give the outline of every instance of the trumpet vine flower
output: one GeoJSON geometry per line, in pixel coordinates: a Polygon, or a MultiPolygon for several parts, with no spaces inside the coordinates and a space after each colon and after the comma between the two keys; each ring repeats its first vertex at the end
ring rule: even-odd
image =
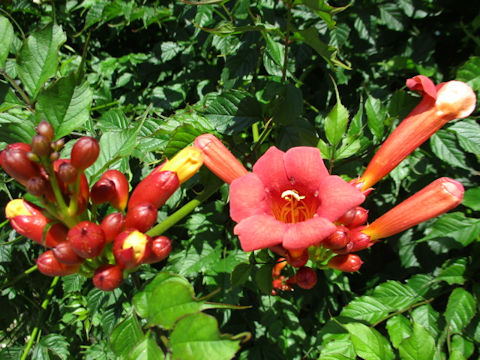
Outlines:
{"type": "Polygon", "coordinates": [[[462,81],[451,81],[436,85],[427,77],[419,75],[407,80],[406,85],[412,90],[420,92],[424,96],[422,100],[391,134],[378,150],[364,172],[357,181],[365,191],[375,184],[385,176],[412,152],[450,120],[465,118],[473,112],[476,102],[476,96],[472,89],[462,81]]]}
{"type": "Polygon", "coordinates": [[[334,222],[349,210],[362,203],[365,197],[360,191],[339,177],[330,175],[324,164],[319,149],[312,147],[296,147],[284,152],[272,146],[253,166],[253,171],[232,181],[230,188],[230,216],[237,223],[233,232],[238,235],[244,252],[280,245],[290,251],[301,250],[320,243],[336,230],[334,222]]]}

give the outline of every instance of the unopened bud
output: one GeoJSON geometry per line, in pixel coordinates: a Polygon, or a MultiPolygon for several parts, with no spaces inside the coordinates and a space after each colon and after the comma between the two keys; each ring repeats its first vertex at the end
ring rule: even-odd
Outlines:
{"type": "Polygon", "coordinates": [[[26,185],[26,182],[32,177],[37,176],[41,176],[39,168],[36,164],[29,159],[27,155],[28,153],[23,146],[13,146],[13,144],[6,147],[0,154],[0,163],[6,173],[23,185],[26,185]]]}
{"type": "Polygon", "coordinates": [[[106,243],[110,243],[110,242],[114,241],[115,237],[122,232],[125,228],[125,218],[123,214],[119,212],[115,212],[117,213],[112,213],[107,215],[102,221],[100,225],[103,231],[104,231],[106,243]]]}
{"type": "Polygon", "coordinates": [[[350,241],[349,236],[350,231],[347,227],[343,226],[337,226],[337,230],[321,242],[321,245],[325,248],[333,250],[338,250],[344,248],[349,242],[350,241]]]}
{"type": "Polygon", "coordinates": [[[68,239],[73,250],[82,258],[95,258],[101,253],[105,245],[105,236],[101,227],[94,223],[87,221],[83,221],[71,228],[68,233],[68,239]]]}
{"type": "Polygon", "coordinates": [[[331,268],[345,272],[355,272],[359,270],[363,263],[363,262],[359,256],[355,254],[347,254],[343,255],[337,255],[330,259],[327,265],[331,268]]]}
{"type": "Polygon", "coordinates": [[[128,199],[129,189],[129,184],[127,179],[124,174],[117,170],[112,169],[106,171],[101,177],[101,179],[106,179],[113,182],[114,186],[114,193],[113,197],[109,200],[110,204],[118,210],[123,211],[126,207],[128,199]]]}
{"type": "Polygon", "coordinates": [[[111,291],[119,287],[123,279],[123,272],[121,268],[117,265],[106,264],[100,267],[96,270],[92,280],[95,287],[101,290],[106,291],[111,291]]]}
{"type": "Polygon", "coordinates": [[[359,206],[347,211],[339,220],[338,218],[338,223],[339,223],[349,228],[354,228],[364,224],[367,220],[368,216],[368,210],[365,209],[359,206]]]}
{"type": "Polygon", "coordinates": [[[80,266],[81,265],[71,265],[63,264],[57,260],[53,254],[53,250],[48,250],[40,255],[37,259],[36,262],[39,271],[45,275],[50,276],[64,276],[72,274],[77,272],[80,266]]]}
{"type": "Polygon", "coordinates": [[[70,163],[66,162],[64,162],[59,165],[57,173],[59,180],[66,184],[73,184],[75,181],[77,177],[78,173],[75,167],[73,167],[70,163]]]}
{"type": "Polygon", "coordinates": [[[131,208],[129,208],[126,217],[126,228],[135,228],[141,232],[145,232],[149,230],[155,223],[157,219],[157,210],[152,204],[148,203],[140,203],[135,206],[131,208]]]}
{"type": "Polygon", "coordinates": [[[29,179],[28,180],[26,184],[26,188],[29,193],[35,196],[42,196],[45,192],[47,188],[47,182],[43,178],[36,176],[29,179]]]}
{"type": "Polygon", "coordinates": [[[300,287],[304,289],[311,289],[316,285],[317,281],[317,277],[316,273],[312,268],[308,267],[302,267],[296,272],[295,276],[296,284],[300,287]]]}
{"type": "Polygon", "coordinates": [[[123,269],[127,269],[136,267],[142,263],[147,259],[149,259],[151,252],[150,243],[151,239],[148,235],[144,234],[137,230],[133,229],[127,229],[117,236],[114,241],[112,250],[117,264],[123,269]]]}
{"type": "Polygon", "coordinates": [[[48,156],[51,152],[51,148],[50,143],[46,137],[41,135],[35,135],[32,139],[32,152],[39,156],[39,157],[43,157],[48,156]]]}
{"type": "Polygon", "coordinates": [[[287,262],[292,266],[295,267],[299,268],[304,266],[307,262],[309,258],[309,256],[308,249],[302,249],[298,250],[289,250],[286,257],[287,262]]]}
{"type": "Polygon", "coordinates": [[[164,204],[167,200],[178,188],[180,183],[177,175],[175,172],[167,171],[159,171],[161,172],[156,172],[149,175],[136,186],[132,193],[127,207],[133,207],[140,203],[147,202],[153,204],[157,209],[164,204]]]}
{"type": "Polygon", "coordinates": [[[186,147],[179,152],[161,168],[161,171],[171,171],[176,173],[181,184],[191,178],[199,169],[203,163],[203,153],[200,149],[192,147],[186,147]]]}
{"type": "Polygon", "coordinates": [[[66,141],[62,138],[56,141],[51,145],[53,150],[57,152],[61,150],[64,146],[65,142],[66,141]]]}
{"type": "Polygon", "coordinates": [[[53,140],[54,136],[54,130],[52,126],[48,121],[42,120],[37,126],[36,128],[37,134],[44,136],[47,140],[47,141],[51,142],[53,140]]]}
{"type": "Polygon", "coordinates": [[[54,162],[55,161],[59,159],[60,155],[58,151],[55,151],[51,153],[49,157],[50,161],[54,162]]]}
{"type": "Polygon", "coordinates": [[[92,187],[90,193],[90,197],[93,204],[101,204],[110,201],[115,195],[115,187],[114,183],[110,180],[106,179],[99,179],[92,187]]]}
{"type": "Polygon", "coordinates": [[[99,145],[97,140],[91,137],[82,137],[75,143],[72,149],[71,154],[71,162],[74,167],[78,170],[82,171],[91,166],[95,162],[99,155],[100,150],[99,145]]]}
{"type": "Polygon", "coordinates": [[[153,238],[151,242],[151,254],[147,259],[142,262],[150,264],[162,261],[169,255],[172,249],[172,241],[168,238],[164,236],[158,236],[153,238]]]}
{"type": "Polygon", "coordinates": [[[69,242],[65,241],[60,243],[52,249],[53,254],[58,261],[64,264],[69,265],[73,265],[82,264],[84,261],[84,259],[77,255],[73,250],[69,242]]]}

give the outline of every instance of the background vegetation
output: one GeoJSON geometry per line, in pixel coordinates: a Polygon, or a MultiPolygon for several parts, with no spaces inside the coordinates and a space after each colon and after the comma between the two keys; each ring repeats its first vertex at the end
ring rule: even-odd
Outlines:
{"type": "MultiPolygon", "coordinates": [[[[359,175],[381,142],[420,99],[405,89],[405,79],[420,74],[431,77],[436,83],[453,79],[465,81],[480,94],[480,18],[477,1],[391,0],[324,1],[320,0],[156,1],[124,0],[104,1],[67,1],[52,2],[2,1],[0,12],[0,148],[15,141],[29,142],[36,124],[44,117],[54,125],[57,137],[73,140],[86,133],[100,140],[101,156],[88,175],[91,183],[107,168],[120,169],[135,184],[162,159],[172,155],[202,132],[215,132],[248,167],[272,144],[284,150],[299,145],[318,146],[332,172],[348,179],[359,175]],[[333,118],[341,126],[332,133],[328,127],[333,118]]],[[[225,338],[230,353],[209,351],[209,358],[261,359],[477,359],[480,355],[479,219],[480,201],[479,173],[480,137],[477,111],[468,119],[449,123],[380,183],[365,204],[371,221],[437,177],[448,176],[461,181],[467,190],[463,204],[452,212],[385,241],[359,254],[365,262],[358,274],[344,274],[332,270],[318,271],[318,284],[310,291],[298,289],[271,297],[271,269],[276,259],[267,251],[244,254],[232,232],[233,224],[228,215],[228,189],[226,185],[165,234],[174,240],[174,249],[167,261],[151,266],[145,265],[113,292],[102,292],[78,275],[63,277],[57,283],[37,272],[28,272],[41,249],[15,233],[1,215],[0,250],[1,295],[0,300],[0,359],[20,359],[29,340],[33,359],[69,359],[160,358],[157,347],[176,359],[175,329],[152,319],[150,309],[132,306],[132,300],[142,298],[146,284],[160,271],[168,271],[186,278],[175,277],[194,302],[213,291],[209,301],[248,308],[206,310],[195,315],[208,314],[216,318],[221,332],[241,335],[225,338]]],[[[159,213],[159,222],[196,196],[213,177],[205,168],[168,201],[159,213]]],[[[24,189],[1,173],[0,206],[25,194],[24,189]]]]}

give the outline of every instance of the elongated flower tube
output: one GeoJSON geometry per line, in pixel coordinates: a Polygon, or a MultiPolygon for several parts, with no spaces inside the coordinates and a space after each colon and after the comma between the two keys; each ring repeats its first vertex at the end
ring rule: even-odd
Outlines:
{"type": "Polygon", "coordinates": [[[172,159],[167,161],[161,168],[161,171],[171,171],[176,173],[181,184],[189,179],[199,170],[203,163],[203,154],[201,150],[194,147],[188,146],[183,149],[176,154],[172,159]]]}
{"type": "Polygon", "coordinates": [[[368,165],[366,170],[357,181],[362,184],[362,190],[366,190],[371,187],[384,177],[412,152],[450,120],[465,118],[473,112],[476,102],[476,96],[472,89],[465,83],[458,81],[451,81],[435,86],[430,79],[421,75],[407,80],[407,85],[410,89],[418,91],[423,94],[423,99],[392,133],[382,145],[368,165]]]}
{"type": "Polygon", "coordinates": [[[253,166],[253,172],[234,180],[230,187],[230,214],[232,219],[238,223],[233,230],[238,237],[244,252],[280,245],[290,251],[305,249],[312,245],[319,244],[337,229],[334,223],[347,211],[362,203],[365,197],[360,191],[337,176],[330,175],[324,164],[319,149],[312,147],[294,147],[284,153],[275,147],[271,147],[253,166]]]}
{"type": "Polygon", "coordinates": [[[377,240],[391,236],[403,231],[416,225],[440,215],[456,207],[462,202],[464,191],[462,184],[450,178],[443,177],[436,180],[383,215],[372,223],[360,231],[369,236],[371,241],[377,240]]]}
{"type": "Polygon", "coordinates": [[[23,199],[14,199],[9,202],[5,209],[5,215],[16,232],[46,247],[53,247],[66,240],[67,236],[68,230],[63,224],[57,223],[51,225],[44,237],[44,231],[50,221],[42,214],[41,209],[23,199]]]}
{"type": "Polygon", "coordinates": [[[204,163],[207,167],[210,170],[223,181],[229,184],[234,180],[248,173],[248,172],[245,168],[239,161],[226,147],[218,138],[211,134],[206,133],[197,137],[194,142],[194,146],[202,150],[204,154],[204,163]]]}
{"type": "Polygon", "coordinates": [[[137,185],[133,191],[128,202],[128,207],[129,209],[141,203],[150,203],[158,209],[163,205],[174,192],[178,189],[180,184],[179,179],[176,173],[171,171],[154,171],[150,174],[137,185]]]}

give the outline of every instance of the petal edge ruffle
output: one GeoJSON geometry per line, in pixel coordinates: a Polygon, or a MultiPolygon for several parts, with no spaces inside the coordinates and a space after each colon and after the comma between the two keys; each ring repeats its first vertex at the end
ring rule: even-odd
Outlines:
{"type": "Polygon", "coordinates": [[[234,227],[234,234],[238,236],[243,250],[248,252],[249,251],[257,250],[270,247],[276,245],[281,244],[283,236],[285,233],[286,224],[276,220],[273,216],[265,215],[255,215],[243,220],[234,227]]]}

